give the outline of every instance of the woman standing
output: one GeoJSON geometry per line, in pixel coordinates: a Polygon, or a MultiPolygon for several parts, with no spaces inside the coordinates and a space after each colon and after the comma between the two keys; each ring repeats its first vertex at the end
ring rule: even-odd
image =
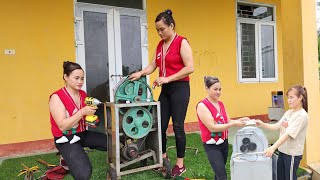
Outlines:
{"type": "Polygon", "coordinates": [[[274,124],[270,124],[264,123],[260,120],[256,120],[257,125],[263,128],[271,130],[280,130],[280,135],[278,140],[270,147],[266,149],[265,156],[271,157],[277,148],[279,152],[277,163],[277,179],[286,180],[297,180],[297,171],[303,154],[307,128],[308,124],[308,117],[307,90],[303,86],[299,85],[295,85],[288,90],[286,94],[288,98],[288,104],[290,108],[283,116],[278,123],[274,124]]]}
{"type": "Polygon", "coordinates": [[[250,119],[248,118],[241,118],[237,120],[231,120],[228,116],[226,109],[223,103],[219,100],[221,93],[221,84],[218,78],[210,76],[205,76],[204,79],[205,88],[207,92],[207,97],[198,103],[196,108],[198,119],[203,145],[212,168],[215,173],[215,180],[227,180],[227,175],[225,167],[228,155],[228,129],[233,126],[241,127],[245,125],[245,121],[250,119]]]}
{"type": "Polygon", "coordinates": [[[167,140],[166,133],[170,118],[172,116],[173,128],[176,142],[177,154],[176,164],[172,170],[172,176],[180,175],[186,171],[186,169],[183,161],[185,154],[186,138],[184,128],[184,123],[190,96],[189,75],[194,71],[192,51],[190,45],[186,39],[175,32],[175,22],[172,16],[172,10],[167,10],[160,13],[156,18],[155,23],[156,29],[161,39],[157,47],[150,64],[144,69],[138,72],[132,74],[129,78],[132,80],[137,80],[142,76],[151,74],[158,66],[159,70],[159,77],[154,81],[153,86],[160,86],[162,87],[159,99],[161,103],[161,115],[162,137],[162,146],[163,158],[168,158],[166,151],[167,140]]]}

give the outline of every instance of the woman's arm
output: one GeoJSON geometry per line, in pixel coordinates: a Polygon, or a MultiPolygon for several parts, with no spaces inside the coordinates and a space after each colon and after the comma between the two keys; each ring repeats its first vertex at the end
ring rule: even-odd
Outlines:
{"type": "Polygon", "coordinates": [[[234,119],[236,120],[230,119],[230,118],[227,112],[226,111],[226,115],[228,119],[228,122],[236,121],[240,121],[244,123],[242,124],[244,124],[249,120],[251,119],[247,117],[238,118],[240,119],[234,119]]]}
{"type": "Polygon", "coordinates": [[[257,126],[260,127],[270,130],[274,131],[279,130],[281,125],[280,126],[280,122],[273,124],[271,124],[265,123],[258,119],[255,120],[257,126]]]}
{"type": "Polygon", "coordinates": [[[71,128],[77,124],[81,119],[83,116],[88,115],[94,114],[96,110],[96,107],[86,106],[70,117],[67,118],[66,115],[66,109],[59,97],[58,95],[54,94],[53,94],[50,99],[49,104],[49,109],[51,113],[51,114],[60,130],[63,131],[67,130],[71,128]]]}
{"type": "Polygon", "coordinates": [[[182,42],[180,50],[180,54],[183,62],[184,63],[184,67],[178,72],[168,77],[168,81],[170,82],[185,78],[187,76],[194,72],[194,68],[193,59],[192,50],[189,44],[186,39],[183,39],[182,42]]]}
{"type": "Polygon", "coordinates": [[[147,67],[142,70],[138,72],[136,72],[130,75],[129,78],[129,79],[133,81],[139,79],[141,76],[148,75],[154,72],[156,68],[157,68],[155,59],[156,57],[156,51],[155,51],[151,62],[147,67]]]}
{"type": "Polygon", "coordinates": [[[209,110],[203,103],[199,103],[197,107],[197,113],[200,119],[205,126],[212,132],[221,132],[233,126],[240,126],[244,125],[244,123],[240,121],[232,121],[225,124],[219,124],[215,123],[215,122],[210,111],[209,110]]]}
{"type": "Polygon", "coordinates": [[[265,152],[265,156],[270,157],[271,157],[276,149],[286,141],[289,137],[290,136],[286,133],[284,133],[271,147],[267,148],[265,152]]]}

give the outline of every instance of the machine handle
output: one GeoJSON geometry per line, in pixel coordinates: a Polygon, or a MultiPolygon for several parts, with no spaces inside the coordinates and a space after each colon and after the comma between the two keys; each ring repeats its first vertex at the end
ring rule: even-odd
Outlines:
{"type": "Polygon", "coordinates": [[[250,153],[237,153],[231,156],[234,157],[232,158],[242,155],[262,155],[266,153],[264,152],[252,152],[250,153]]]}

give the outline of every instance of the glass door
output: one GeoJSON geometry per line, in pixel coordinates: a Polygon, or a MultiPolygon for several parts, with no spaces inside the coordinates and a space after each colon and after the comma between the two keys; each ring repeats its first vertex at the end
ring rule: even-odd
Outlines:
{"type": "MultiPolygon", "coordinates": [[[[120,80],[122,76],[127,76],[132,73],[140,70],[148,65],[147,40],[147,29],[145,12],[144,10],[124,8],[101,5],[96,5],[84,3],[77,3],[75,10],[75,34],[77,62],[81,65],[85,72],[85,83],[82,89],[87,92],[88,96],[94,97],[104,102],[114,102],[115,87],[120,80]]],[[[103,109],[101,106],[96,113],[99,117],[103,118],[103,109]]],[[[99,126],[103,129],[104,125],[99,126]]],[[[100,119],[102,124],[104,120],[100,119]]]]}

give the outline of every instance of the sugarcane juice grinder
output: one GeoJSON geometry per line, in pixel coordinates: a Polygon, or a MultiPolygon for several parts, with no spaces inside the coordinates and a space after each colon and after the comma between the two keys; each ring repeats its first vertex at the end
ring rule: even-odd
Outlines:
{"type": "Polygon", "coordinates": [[[146,82],[146,78],[143,77],[135,81],[130,81],[127,77],[123,77],[114,89],[114,102],[108,103],[105,104],[105,115],[107,120],[105,125],[106,132],[108,136],[108,159],[109,169],[107,175],[110,179],[120,179],[122,175],[124,175],[151,169],[162,167],[162,174],[164,178],[171,178],[171,167],[170,162],[162,158],[161,127],[160,106],[160,102],[154,101],[152,91],[146,82]]]}

